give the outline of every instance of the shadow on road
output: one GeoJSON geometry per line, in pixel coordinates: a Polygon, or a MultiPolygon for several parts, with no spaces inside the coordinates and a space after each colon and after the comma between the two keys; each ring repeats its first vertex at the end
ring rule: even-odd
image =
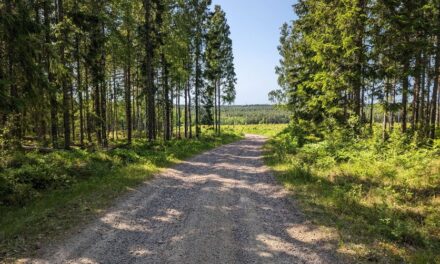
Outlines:
{"type": "Polygon", "coordinates": [[[168,170],[154,180],[137,189],[99,220],[55,250],[47,253],[47,258],[29,261],[35,263],[211,263],[341,263],[346,262],[347,257],[336,253],[338,239],[334,235],[309,223],[297,209],[285,190],[277,184],[273,176],[263,162],[261,148],[264,143],[264,138],[256,136],[248,136],[245,140],[218,148],[178,165],[168,170]]]}

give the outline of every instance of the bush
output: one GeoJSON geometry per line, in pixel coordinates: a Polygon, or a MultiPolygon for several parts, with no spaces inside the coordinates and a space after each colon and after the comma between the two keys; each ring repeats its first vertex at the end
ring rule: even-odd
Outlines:
{"type": "Polygon", "coordinates": [[[137,162],[141,160],[141,157],[135,152],[131,150],[123,149],[117,149],[111,152],[112,155],[117,157],[121,159],[121,161],[125,164],[137,162]]]}
{"type": "MultiPolygon", "coordinates": [[[[342,128],[328,120],[325,124],[321,124],[321,131],[309,134],[307,129],[297,128],[298,123],[293,124],[283,133],[277,136],[271,143],[276,158],[271,161],[275,169],[282,172],[280,178],[289,187],[304,206],[305,211],[313,212],[313,216],[326,225],[330,223],[329,219],[333,220],[346,242],[364,243],[378,252],[385,252],[391,246],[399,250],[400,258],[406,260],[439,258],[440,244],[438,238],[440,234],[440,215],[437,208],[440,194],[440,158],[440,141],[434,141],[431,146],[426,142],[421,142],[417,135],[402,134],[397,127],[384,142],[380,128],[374,130],[372,134],[358,134],[353,133],[357,128],[355,121],[346,128],[342,128]],[[370,241],[383,241],[383,244],[375,244],[370,241]]],[[[420,263],[436,263],[430,261],[420,263]]]]}

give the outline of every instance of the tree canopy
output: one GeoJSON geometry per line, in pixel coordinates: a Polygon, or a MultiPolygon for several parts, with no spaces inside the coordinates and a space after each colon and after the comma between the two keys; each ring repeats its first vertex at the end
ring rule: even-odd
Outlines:
{"type": "Polygon", "coordinates": [[[2,146],[8,148],[21,147],[27,138],[38,145],[68,149],[74,145],[84,146],[91,145],[107,147],[110,140],[125,138],[129,144],[133,137],[143,137],[152,141],[162,136],[166,141],[174,137],[181,137],[181,126],[183,121],[185,137],[192,137],[194,125],[199,137],[202,120],[212,120],[212,101],[216,102],[215,109],[220,109],[220,104],[233,102],[235,98],[235,76],[229,28],[224,13],[219,5],[212,9],[210,0],[149,0],[137,1],[120,0],[102,1],[66,0],[18,1],[8,0],[0,2],[0,132],[2,146]]]}

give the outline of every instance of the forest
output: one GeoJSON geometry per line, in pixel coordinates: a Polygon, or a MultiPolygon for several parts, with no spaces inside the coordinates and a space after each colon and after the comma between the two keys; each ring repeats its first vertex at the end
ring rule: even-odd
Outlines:
{"type": "Polygon", "coordinates": [[[203,0],[135,1],[83,1],[79,0],[33,1],[11,1],[0,2],[0,112],[1,146],[7,149],[25,147],[26,141],[31,141],[32,145],[68,149],[74,146],[90,146],[108,147],[109,141],[117,139],[120,134],[130,143],[133,137],[146,138],[151,141],[161,138],[168,140],[174,137],[182,137],[181,126],[185,137],[200,136],[200,124],[214,125],[219,132],[221,105],[235,100],[235,75],[230,30],[224,12],[220,6],[211,7],[210,1],[203,0]]]}
{"type": "Polygon", "coordinates": [[[291,113],[284,107],[279,107],[272,105],[226,105],[221,109],[223,118],[222,117],[221,123],[225,125],[243,125],[266,124],[285,124],[289,123],[291,113]]]}
{"type": "Polygon", "coordinates": [[[396,1],[359,0],[343,1],[301,0],[293,6],[298,18],[282,26],[279,49],[281,60],[276,70],[280,87],[269,94],[270,99],[289,108],[292,114],[292,120],[287,129],[275,137],[269,145],[268,161],[279,174],[279,178],[301,203],[303,209],[316,221],[323,225],[336,228],[341,236],[340,249],[356,256],[360,262],[399,263],[440,263],[440,215],[438,198],[440,194],[439,137],[440,114],[439,107],[440,57],[440,2],[436,0],[396,1]]]}
{"type": "Polygon", "coordinates": [[[0,249],[0,261],[20,248],[26,252],[31,241],[38,241],[42,231],[47,235],[80,221],[86,215],[91,215],[128,186],[134,186],[147,179],[161,168],[202,151],[238,139],[234,134],[220,134],[221,105],[234,103],[236,78],[230,30],[225,13],[219,5],[213,6],[210,0],[117,0],[111,1],[57,0],[17,1],[0,1],[0,249]],[[74,209],[84,206],[72,205],[76,201],[85,201],[90,212],[74,209]]]}
{"type": "MultiPolygon", "coordinates": [[[[294,0],[289,22],[280,25],[278,51],[280,60],[273,73],[278,77],[278,87],[268,93],[267,105],[233,105],[240,94],[236,66],[243,65],[244,55],[237,64],[231,25],[224,8],[210,0],[1,0],[0,8],[0,262],[13,262],[34,257],[51,242],[64,240],[74,234],[98,237],[86,257],[98,263],[109,256],[118,255],[134,261],[149,263],[167,255],[199,263],[219,257],[232,257],[230,263],[246,263],[258,260],[262,263],[317,263],[331,261],[325,257],[341,257],[333,263],[440,263],[440,0],[294,0]],[[110,224],[103,219],[110,208],[121,201],[125,207],[106,219],[119,218],[110,224]],[[111,239],[100,233],[85,227],[92,222],[110,231],[111,239]],[[139,241],[153,243],[138,251],[125,245],[139,241]]],[[[248,42],[248,51],[265,43],[248,42]]],[[[84,251],[73,248],[81,258],[84,251]]],[[[241,12],[255,12],[256,7],[241,12]]],[[[252,54],[254,60],[262,54],[252,54]]],[[[262,3],[252,0],[249,5],[262,3]]]]}

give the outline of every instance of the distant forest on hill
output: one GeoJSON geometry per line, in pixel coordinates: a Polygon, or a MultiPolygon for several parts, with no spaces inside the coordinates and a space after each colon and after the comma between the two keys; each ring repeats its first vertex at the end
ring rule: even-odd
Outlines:
{"type": "Polygon", "coordinates": [[[222,111],[222,124],[229,125],[254,124],[282,124],[289,123],[290,117],[290,113],[288,110],[272,105],[233,105],[229,106],[223,106],[222,111]]]}

